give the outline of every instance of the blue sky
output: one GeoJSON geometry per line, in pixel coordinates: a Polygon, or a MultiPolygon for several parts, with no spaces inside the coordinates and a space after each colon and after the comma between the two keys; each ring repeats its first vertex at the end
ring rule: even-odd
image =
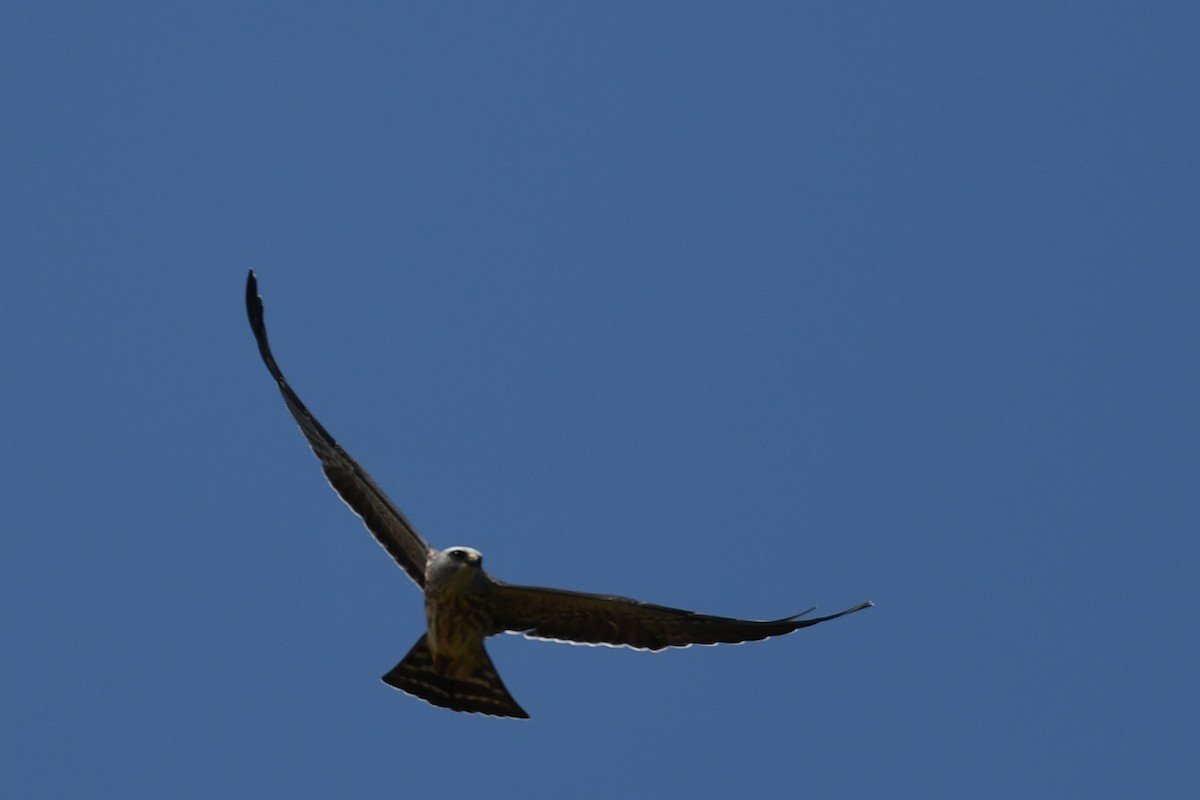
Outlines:
{"type": "Polygon", "coordinates": [[[4,290],[0,294],[6,470],[0,562],[0,793],[11,797],[460,796],[464,785],[496,797],[1184,797],[1196,792],[1198,507],[1200,15],[1193,4],[1024,3],[172,4],[30,4],[3,12],[0,45],[4,290]],[[424,629],[419,594],[327,487],[256,354],[241,302],[247,269],[257,270],[277,357],[301,396],[436,546],[475,545],[500,579],[617,593],[709,612],[763,618],[876,600],[876,609],[767,643],[651,654],[496,638],[488,646],[530,722],[497,720],[434,709],[379,682],[424,629]]]}

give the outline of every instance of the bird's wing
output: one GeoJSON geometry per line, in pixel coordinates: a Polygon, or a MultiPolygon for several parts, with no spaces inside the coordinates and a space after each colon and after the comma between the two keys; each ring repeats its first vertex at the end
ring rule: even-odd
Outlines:
{"type": "Polygon", "coordinates": [[[870,607],[869,601],[836,614],[817,618],[801,619],[808,611],[791,617],[769,621],[748,620],[706,615],[690,611],[651,604],[625,597],[592,594],[556,589],[510,585],[497,582],[493,594],[495,633],[504,632],[522,633],[528,637],[581,644],[599,644],[653,650],[697,644],[735,643],[758,640],[785,634],[870,607]]]}
{"type": "Polygon", "coordinates": [[[255,273],[250,270],[246,287],[246,304],[250,326],[255,336],[262,359],[275,380],[288,408],[321,463],[326,478],[343,501],[361,518],[370,532],[412,579],[423,588],[426,562],[432,548],[366,472],[335,440],[305,406],[290,386],[275,361],[268,342],[262,299],[258,295],[255,273]]]}

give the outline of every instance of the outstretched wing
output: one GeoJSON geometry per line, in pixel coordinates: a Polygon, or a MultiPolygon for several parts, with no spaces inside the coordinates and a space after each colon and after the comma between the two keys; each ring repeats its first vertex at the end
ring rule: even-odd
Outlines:
{"type": "Polygon", "coordinates": [[[250,270],[246,287],[246,303],[249,322],[257,342],[262,359],[277,384],[289,410],[321,463],[326,478],[340,497],[363,521],[369,531],[414,581],[423,588],[426,562],[432,549],[401,512],[375,483],[365,470],[344,450],[308,410],[290,386],[278,366],[270,349],[264,319],[263,303],[257,292],[256,275],[250,270]]]}
{"type": "Polygon", "coordinates": [[[584,644],[600,644],[656,651],[669,647],[686,647],[693,644],[739,643],[787,634],[799,629],[862,610],[873,605],[869,601],[833,615],[815,618],[800,619],[813,609],[791,617],[769,621],[748,620],[706,615],[690,611],[651,604],[625,597],[592,594],[556,589],[510,585],[497,582],[492,601],[496,632],[517,632],[533,638],[584,644]]]}

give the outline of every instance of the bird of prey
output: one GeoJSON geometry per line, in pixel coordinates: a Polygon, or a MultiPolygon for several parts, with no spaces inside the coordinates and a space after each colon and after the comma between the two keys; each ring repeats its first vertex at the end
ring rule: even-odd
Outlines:
{"type": "Polygon", "coordinates": [[[320,462],[328,482],[394,560],[424,592],[427,629],[405,657],[382,678],[383,682],[439,707],[503,717],[528,718],[527,712],[511,697],[485,649],[484,638],[504,632],[521,633],[527,637],[580,644],[620,646],[653,651],[696,644],[739,643],[781,635],[868,608],[871,601],[825,617],[802,618],[812,611],[768,622],[706,615],[617,596],[508,584],[495,579],[483,569],[483,556],[474,548],[457,546],[441,550],[433,549],[355,459],[342,448],[299,399],[279,368],[269,346],[255,273],[250,271],[245,289],[248,318],[262,358],[279,389],[288,408],[320,462]]]}

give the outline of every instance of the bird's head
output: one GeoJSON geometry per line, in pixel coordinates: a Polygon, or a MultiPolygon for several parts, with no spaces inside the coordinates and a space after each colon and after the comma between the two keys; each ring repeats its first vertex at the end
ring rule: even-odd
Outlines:
{"type": "Polygon", "coordinates": [[[454,546],[443,551],[443,553],[450,561],[463,566],[477,568],[482,566],[483,558],[482,554],[473,548],[461,546],[454,546]]]}
{"type": "Polygon", "coordinates": [[[426,570],[427,582],[442,586],[471,584],[481,580],[486,580],[482,570],[483,558],[481,552],[469,547],[455,546],[435,553],[426,570]]]}

